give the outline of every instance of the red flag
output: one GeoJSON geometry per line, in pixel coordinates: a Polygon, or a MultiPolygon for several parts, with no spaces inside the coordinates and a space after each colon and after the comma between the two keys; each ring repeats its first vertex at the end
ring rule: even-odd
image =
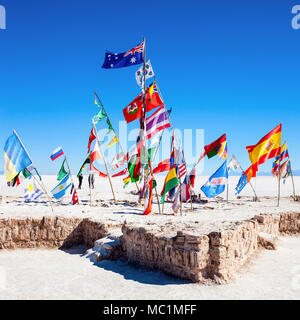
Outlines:
{"type": "Polygon", "coordinates": [[[72,198],[73,205],[76,205],[74,204],[78,203],[79,199],[78,201],[78,197],[76,189],[74,189],[74,192],[72,198]]]}
{"type": "Polygon", "coordinates": [[[127,174],[128,174],[128,170],[126,167],[125,169],[113,175],[112,176],[112,177],[116,177],[121,176],[127,174]]]}
{"type": "Polygon", "coordinates": [[[153,171],[154,175],[155,174],[162,172],[169,171],[170,169],[170,159],[168,159],[170,158],[166,159],[158,164],[158,165],[153,171]]]}
{"type": "MultiPolygon", "coordinates": [[[[123,112],[126,122],[129,123],[141,117],[142,113],[143,101],[143,95],[141,94],[133,100],[127,107],[123,109],[123,112]]],[[[157,107],[161,106],[163,103],[160,97],[157,89],[157,85],[155,83],[152,96],[150,98],[149,87],[146,90],[145,105],[146,103],[146,112],[150,111],[157,107]]]]}
{"type": "Polygon", "coordinates": [[[151,213],[152,209],[152,205],[153,187],[153,176],[149,176],[148,178],[147,185],[149,196],[149,197],[145,199],[144,210],[144,211],[143,215],[147,215],[151,213]]]}
{"type": "Polygon", "coordinates": [[[94,128],[92,128],[89,139],[88,148],[88,153],[90,153],[90,150],[91,144],[93,141],[94,139],[95,141],[96,137],[94,133],[94,128]]]}
{"type": "Polygon", "coordinates": [[[100,154],[99,149],[98,143],[95,143],[91,154],[91,163],[92,165],[94,161],[101,158],[100,154]]]}

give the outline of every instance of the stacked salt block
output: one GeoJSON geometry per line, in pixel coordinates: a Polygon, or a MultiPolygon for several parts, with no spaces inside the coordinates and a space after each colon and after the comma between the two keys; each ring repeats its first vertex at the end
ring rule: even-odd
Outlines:
{"type": "Polygon", "coordinates": [[[123,248],[129,261],[135,263],[148,267],[162,270],[168,273],[184,279],[189,279],[194,282],[205,282],[212,280],[217,283],[225,283],[229,281],[237,270],[255,253],[259,246],[270,249],[276,249],[279,233],[291,233],[295,234],[300,232],[300,213],[288,213],[279,215],[259,215],[250,220],[235,223],[235,225],[228,230],[223,230],[216,232],[212,232],[206,235],[199,230],[199,235],[194,234],[198,230],[194,230],[192,235],[187,230],[177,231],[177,235],[172,235],[165,230],[162,233],[159,226],[151,226],[146,228],[132,225],[125,225],[121,228],[123,233],[122,242],[123,248]]]}
{"type": "Polygon", "coordinates": [[[10,218],[0,219],[0,249],[31,248],[49,248],[70,247],[74,245],[85,244],[89,246],[93,246],[95,241],[98,239],[106,236],[111,228],[115,228],[116,226],[112,224],[106,224],[102,222],[92,221],[88,219],[76,218],[54,217],[42,217],[44,218],[33,219],[35,218],[16,219],[10,218]]]}

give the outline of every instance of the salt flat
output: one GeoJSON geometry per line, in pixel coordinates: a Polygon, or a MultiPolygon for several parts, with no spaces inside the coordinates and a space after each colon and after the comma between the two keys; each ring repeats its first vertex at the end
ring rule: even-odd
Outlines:
{"type": "Polygon", "coordinates": [[[135,299],[253,299],[300,299],[300,261],[299,238],[291,237],[281,238],[278,251],[262,251],[247,265],[238,273],[232,283],[225,285],[204,285],[191,283],[168,276],[158,271],[151,271],[143,268],[139,268],[120,261],[106,261],[95,263],[86,255],[84,247],[75,247],[66,251],[56,250],[27,249],[21,250],[0,250],[0,270],[6,274],[5,287],[0,285],[0,299],[135,299]]]}
{"type": "MultiPolygon", "coordinates": [[[[148,216],[142,216],[143,206],[137,204],[136,184],[130,184],[127,188],[123,188],[122,178],[112,179],[118,203],[114,203],[110,189],[108,179],[96,178],[95,189],[92,190],[93,207],[89,207],[89,190],[86,175],[83,184],[83,189],[78,191],[80,205],[72,206],[71,201],[71,196],[68,192],[61,201],[53,201],[54,213],[52,213],[44,195],[35,203],[24,204],[24,185],[16,188],[7,188],[3,175],[0,180],[0,195],[5,196],[5,201],[0,202],[0,217],[38,217],[47,216],[86,217],[120,223],[127,222],[139,224],[155,224],[172,226],[176,235],[176,226],[185,226],[189,228],[191,224],[197,225],[197,232],[207,233],[212,231],[216,231],[227,224],[237,221],[245,220],[261,213],[280,213],[300,210],[300,203],[292,201],[289,197],[292,193],[291,179],[287,180],[286,184],[282,184],[282,197],[280,207],[277,207],[277,180],[272,177],[257,177],[255,182],[258,196],[261,197],[261,202],[252,202],[253,192],[248,184],[241,193],[242,199],[237,199],[234,193],[234,189],[240,177],[229,177],[229,202],[213,199],[206,204],[194,204],[192,213],[190,203],[183,204],[183,215],[172,216],[171,202],[164,205],[164,215],[159,215],[156,197],[154,195],[153,213],[148,216]]],[[[55,176],[42,176],[46,187],[50,190],[57,184],[55,176]]],[[[200,193],[200,187],[209,177],[196,177],[195,194],[200,193]]],[[[165,177],[157,176],[159,194],[165,177]]],[[[300,189],[300,177],[295,177],[296,191],[300,189]]],[[[224,192],[221,196],[225,198],[224,192]]],[[[76,177],[72,178],[77,181],[76,177]]]]}

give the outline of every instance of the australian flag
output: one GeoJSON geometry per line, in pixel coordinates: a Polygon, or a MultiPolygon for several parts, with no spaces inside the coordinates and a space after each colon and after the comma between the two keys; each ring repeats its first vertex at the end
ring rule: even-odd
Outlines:
{"type": "Polygon", "coordinates": [[[107,69],[118,68],[126,67],[143,63],[144,59],[143,60],[144,46],[144,40],[142,43],[130,50],[124,53],[116,53],[106,52],[105,56],[105,60],[102,67],[107,69]]]}

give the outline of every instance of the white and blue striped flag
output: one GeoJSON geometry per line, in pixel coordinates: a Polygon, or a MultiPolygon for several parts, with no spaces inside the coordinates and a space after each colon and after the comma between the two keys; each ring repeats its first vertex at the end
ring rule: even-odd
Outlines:
{"type": "Polygon", "coordinates": [[[44,192],[39,189],[36,185],[34,180],[33,179],[31,175],[29,178],[29,182],[26,188],[25,189],[25,202],[29,202],[37,200],[40,196],[44,194],[44,192]]]}
{"type": "Polygon", "coordinates": [[[53,194],[54,199],[59,199],[65,195],[66,191],[71,185],[72,184],[68,181],[69,179],[69,174],[67,174],[63,180],[50,192],[53,194]]]}

